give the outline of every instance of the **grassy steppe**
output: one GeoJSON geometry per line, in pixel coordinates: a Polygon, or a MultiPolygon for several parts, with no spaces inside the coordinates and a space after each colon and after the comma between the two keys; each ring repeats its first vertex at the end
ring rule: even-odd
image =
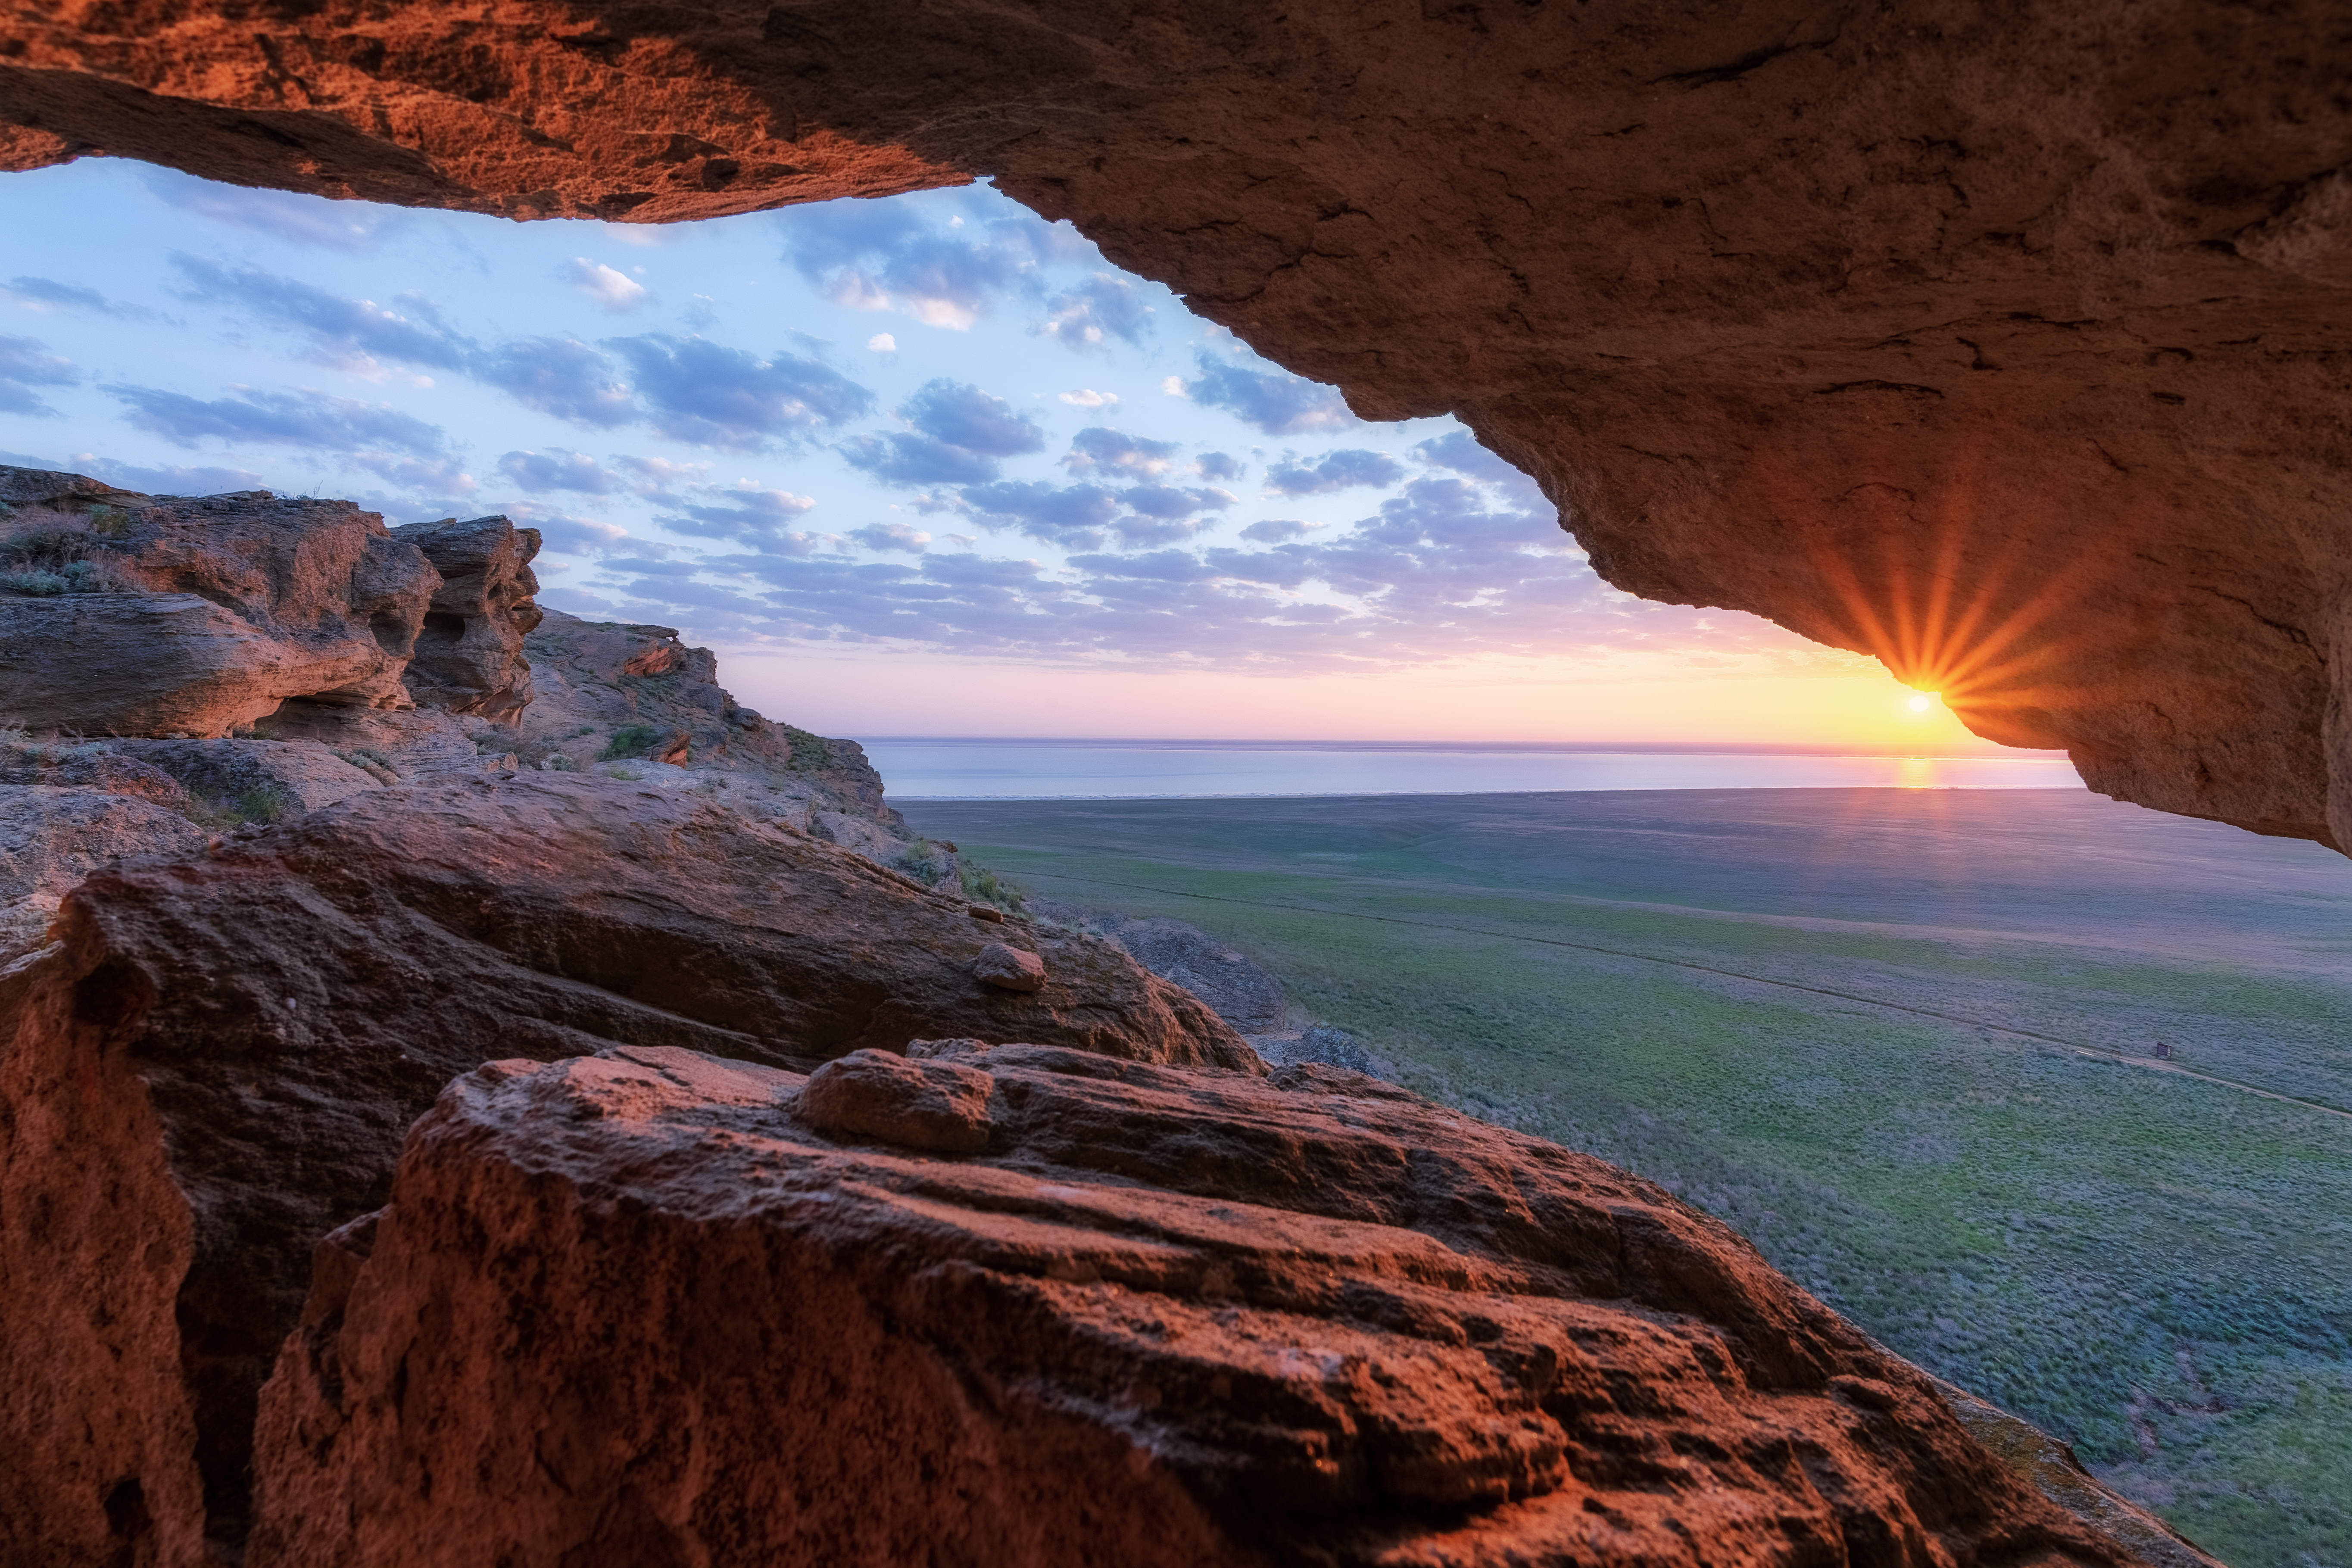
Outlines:
{"type": "Polygon", "coordinates": [[[908,817],[1049,898],[1194,921],[1279,974],[1297,1007],[1352,1029],[1423,1092],[1623,1163],[1739,1226],[1780,1267],[1903,1353],[2065,1436],[2098,1472],[2238,1568],[2352,1566],[2352,864],[2324,851],[2060,792],[1724,791],[1344,799],[911,803],[908,817]]]}

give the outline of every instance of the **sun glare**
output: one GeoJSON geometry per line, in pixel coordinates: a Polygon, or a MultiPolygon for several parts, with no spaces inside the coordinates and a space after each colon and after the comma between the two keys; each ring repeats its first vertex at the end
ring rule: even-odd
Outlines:
{"type": "Polygon", "coordinates": [[[1909,710],[1916,713],[1924,713],[1928,711],[1934,700],[1928,694],[1921,693],[1910,697],[1907,703],[1909,710]]]}

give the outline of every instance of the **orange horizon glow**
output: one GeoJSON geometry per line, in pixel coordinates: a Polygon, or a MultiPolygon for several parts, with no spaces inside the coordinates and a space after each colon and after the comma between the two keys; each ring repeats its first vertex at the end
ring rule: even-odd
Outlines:
{"type": "Polygon", "coordinates": [[[904,649],[848,652],[722,647],[719,679],[742,702],[771,717],[829,734],[982,738],[1569,743],[1825,745],[2003,756],[2015,752],[1970,734],[1939,699],[1914,709],[1915,692],[1884,670],[1801,676],[1687,676],[1608,679],[1569,673],[1549,677],[1475,666],[1365,675],[1265,675],[1027,665],[904,649]]]}

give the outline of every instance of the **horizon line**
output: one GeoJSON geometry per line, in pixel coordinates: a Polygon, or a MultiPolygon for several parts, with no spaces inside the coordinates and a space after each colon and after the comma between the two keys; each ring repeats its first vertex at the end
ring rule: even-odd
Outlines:
{"type": "Polygon", "coordinates": [[[863,744],[966,744],[1129,747],[1167,749],[1369,750],[1536,752],[1643,754],[1765,754],[2064,759],[2065,751],[2000,746],[1998,742],[1781,742],[1685,741],[1409,741],[1377,739],[1282,739],[1186,737],[894,734],[848,737],[863,744]]]}

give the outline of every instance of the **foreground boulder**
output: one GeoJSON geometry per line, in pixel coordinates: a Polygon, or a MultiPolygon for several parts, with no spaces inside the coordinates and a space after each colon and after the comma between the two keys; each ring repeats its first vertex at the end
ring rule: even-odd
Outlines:
{"type": "Polygon", "coordinates": [[[439,578],[415,546],[391,538],[379,517],[347,501],[281,499],[261,490],[198,498],[155,497],[116,489],[82,476],[0,466],[0,724],[92,735],[223,736],[299,696],[337,706],[406,706],[402,677],[439,578]]]}
{"type": "Polygon", "coordinates": [[[0,1563],[195,1563],[207,1536],[230,1547],[243,1536],[254,1395],[300,1309],[317,1238],[384,1202],[403,1134],[452,1077],[498,1057],[566,1058],[617,1046],[688,1047],[782,1068],[947,1035],[1037,1038],[1115,1058],[1264,1069],[1209,1010],[1106,944],[991,920],[819,840],[704,796],[593,778],[502,773],[370,790],[279,827],[233,834],[204,858],[102,872],[64,898],[50,946],[8,967],[0,994],[0,1563]],[[1051,979],[1034,995],[983,987],[970,970],[989,942],[1018,942],[1041,952],[1051,979]]]}
{"type": "Polygon", "coordinates": [[[1358,1075],[1295,1068],[1269,1079],[969,1040],[843,1058],[808,1078],[669,1049],[622,1048],[593,1060],[494,1062],[455,1082],[408,1142],[389,1206],[322,1246],[312,1295],[263,1398],[253,1568],[588,1564],[1352,1564],[2118,1563],[2131,1560],[2056,1510],[1969,1438],[1930,1384],[1774,1272],[1728,1229],[1603,1163],[1459,1117],[1358,1075]]]}

